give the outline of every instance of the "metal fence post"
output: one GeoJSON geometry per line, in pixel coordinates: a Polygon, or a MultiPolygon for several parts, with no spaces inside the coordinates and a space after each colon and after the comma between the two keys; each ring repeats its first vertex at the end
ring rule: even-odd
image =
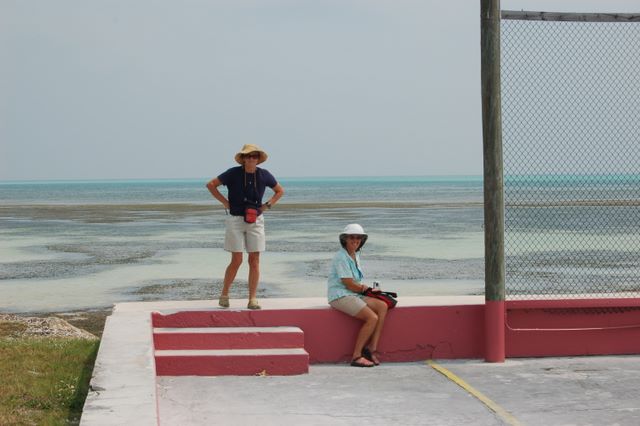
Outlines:
{"type": "Polygon", "coordinates": [[[485,361],[490,362],[504,362],[505,356],[505,273],[504,250],[504,211],[501,116],[500,83],[500,0],[481,0],[481,70],[483,137],[484,178],[485,276],[485,361]]]}

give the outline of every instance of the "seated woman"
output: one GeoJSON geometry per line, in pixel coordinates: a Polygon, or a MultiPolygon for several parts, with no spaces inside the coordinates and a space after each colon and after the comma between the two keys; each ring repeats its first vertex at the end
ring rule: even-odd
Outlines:
{"type": "Polygon", "coordinates": [[[380,363],[377,354],[377,347],[387,312],[387,305],[381,300],[361,295],[369,287],[362,283],[363,275],[360,265],[359,252],[367,240],[368,236],[360,224],[349,224],[339,236],[339,240],[342,247],[334,257],[328,279],[328,301],[332,307],[362,321],[363,324],[357,336],[352,357],[351,365],[358,367],[372,367],[380,363]]]}

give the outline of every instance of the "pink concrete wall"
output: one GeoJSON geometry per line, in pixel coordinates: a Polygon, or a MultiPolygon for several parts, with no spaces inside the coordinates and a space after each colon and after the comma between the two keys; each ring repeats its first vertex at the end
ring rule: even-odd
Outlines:
{"type": "Polygon", "coordinates": [[[507,302],[506,329],[506,357],[566,356],[589,355],[616,355],[640,353],[640,299],[579,299],[575,300],[551,300],[513,301],[507,302]]]}
{"type": "MultiPolygon", "coordinates": [[[[435,358],[446,359],[483,357],[483,305],[465,305],[461,306],[397,307],[389,312],[378,350],[383,361],[416,361],[435,358]]],[[[291,310],[231,311],[220,310],[184,312],[171,315],[153,314],[153,326],[160,327],[254,326],[260,327],[275,326],[296,326],[304,330],[305,348],[310,356],[310,363],[335,363],[350,360],[356,335],[360,326],[361,322],[328,307],[324,308],[291,310]]]]}
{"type": "MultiPolygon", "coordinates": [[[[506,301],[505,341],[506,357],[520,357],[634,354],[640,354],[640,299],[591,299],[587,300],[560,300],[506,301]]],[[[462,305],[458,306],[429,306],[397,307],[389,312],[379,347],[382,361],[418,361],[428,359],[485,359],[485,342],[484,305],[462,305]]],[[[305,348],[310,356],[310,363],[333,363],[349,361],[360,322],[328,307],[326,308],[250,311],[218,310],[186,312],[169,315],[153,314],[153,326],[158,327],[257,326],[296,326],[304,330],[305,348]]]]}

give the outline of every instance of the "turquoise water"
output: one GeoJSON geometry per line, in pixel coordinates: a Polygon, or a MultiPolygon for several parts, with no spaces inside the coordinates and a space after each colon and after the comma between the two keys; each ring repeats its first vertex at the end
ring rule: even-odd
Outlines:
{"type": "MultiPolygon", "coordinates": [[[[375,201],[436,202],[448,201],[473,202],[481,201],[482,191],[482,179],[478,176],[456,176],[452,177],[387,177],[383,178],[367,177],[297,178],[280,178],[280,183],[285,187],[287,194],[283,202],[290,203],[307,203],[375,201]]],[[[111,203],[211,203],[211,197],[204,185],[209,179],[163,180],[97,181],[11,182],[0,183],[0,202],[4,204],[38,203],[89,203],[94,204],[111,203]]]]}
{"type": "MultiPolygon", "coordinates": [[[[373,202],[441,203],[446,202],[482,202],[482,176],[416,176],[412,177],[341,177],[319,178],[281,178],[280,182],[288,191],[284,203],[373,202]]],[[[0,182],[0,204],[47,204],[184,203],[209,203],[212,199],[204,187],[208,179],[154,180],[72,181],[44,181],[0,182]]],[[[551,199],[568,200],[591,199],[610,199],[637,200],[640,196],[640,175],[533,175],[504,177],[508,201],[551,199]]]]}

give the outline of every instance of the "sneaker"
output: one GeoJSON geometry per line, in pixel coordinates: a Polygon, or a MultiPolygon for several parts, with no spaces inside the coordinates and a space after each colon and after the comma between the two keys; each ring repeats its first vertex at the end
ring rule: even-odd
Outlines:
{"type": "Polygon", "coordinates": [[[224,308],[228,308],[230,305],[228,296],[220,296],[219,301],[219,306],[224,308]]]}
{"type": "Polygon", "coordinates": [[[258,303],[257,299],[250,299],[248,304],[247,307],[248,309],[257,310],[261,309],[261,307],[258,303]]]}

